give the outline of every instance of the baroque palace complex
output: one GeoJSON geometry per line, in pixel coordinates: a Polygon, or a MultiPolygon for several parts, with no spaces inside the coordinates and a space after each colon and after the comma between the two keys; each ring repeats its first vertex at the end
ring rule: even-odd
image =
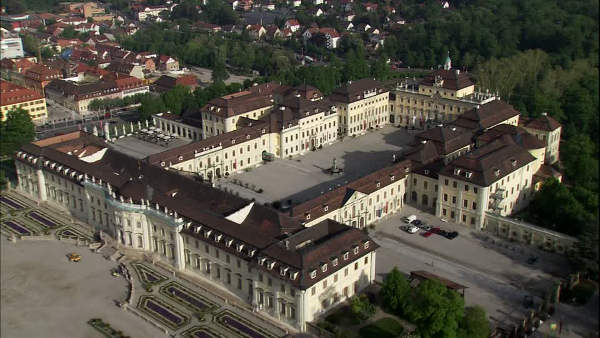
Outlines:
{"type": "Polygon", "coordinates": [[[192,142],[139,160],[113,150],[111,136],[106,124],[103,135],[76,132],[36,141],[23,147],[16,155],[20,192],[66,212],[114,237],[122,246],[157,254],[177,270],[195,274],[222,286],[273,318],[301,330],[323,311],[357,293],[375,279],[376,244],[361,229],[410,203],[465,226],[480,230],[486,226],[486,216],[492,214],[507,216],[524,207],[546,177],[561,177],[551,165],[558,161],[561,125],[546,114],[529,120],[495,95],[477,92],[468,76],[450,68],[449,59],[446,66],[418,83],[403,82],[391,91],[375,80],[367,79],[346,83],[328,96],[309,86],[291,88],[274,83],[263,84],[213,100],[196,112],[180,116],[164,113],[153,116],[154,126],[192,142]],[[398,155],[390,165],[291,208],[285,212],[241,198],[191,178],[192,174],[210,182],[277,158],[289,158],[389,124],[425,128],[416,134],[411,148],[398,155]]]}

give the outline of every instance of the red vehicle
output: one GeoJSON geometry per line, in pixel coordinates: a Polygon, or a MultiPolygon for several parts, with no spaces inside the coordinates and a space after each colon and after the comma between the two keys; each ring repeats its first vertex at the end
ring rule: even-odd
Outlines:
{"type": "Polygon", "coordinates": [[[429,237],[433,234],[439,232],[440,228],[436,227],[434,228],[433,228],[423,234],[423,237],[429,237]]]}

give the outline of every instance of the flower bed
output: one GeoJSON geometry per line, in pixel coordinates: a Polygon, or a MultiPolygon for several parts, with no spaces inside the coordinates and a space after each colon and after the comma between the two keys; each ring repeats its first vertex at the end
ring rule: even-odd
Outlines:
{"type": "Polygon", "coordinates": [[[173,300],[196,312],[202,312],[213,309],[217,308],[218,306],[204,297],[197,293],[191,290],[176,282],[170,282],[160,288],[160,293],[173,300]]]}
{"type": "Polygon", "coordinates": [[[161,323],[174,330],[176,330],[188,324],[190,320],[190,318],[165,302],[154,296],[145,296],[140,297],[138,304],[138,308],[161,323]]]}
{"type": "Polygon", "coordinates": [[[5,227],[7,229],[11,232],[21,235],[31,235],[34,233],[33,232],[21,224],[19,224],[13,221],[6,221],[2,223],[5,227]]]}
{"type": "Polygon", "coordinates": [[[57,231],[56,234],[57,238],[61,239],[62,238],[67,238],[75,240],[88,240],[89,242],[93,242],[93,238],[92,237],[77,229],[73,227],[69,226],[67,226],[57,231]]]}
{"type": "Polygon", "coordinates": [[[225,310],[219,314],[216,318],[218,323],[225,328],[235,333],[240,334],[246,337],[257,338],[273,337],[273,335],[269,334],[263,330],[246,320],[239,317],[233,313],[227,310],[225,310]]]}
{"type": "Polygon", "coordinates": [[[9,198],[5,196],[0,196],[0,203],[6,205],[11,208],[17,210],[24,209],[24,206],[9,198]]]}
{"type": "Polygon", "coordinates": [[[183,337],[190,338],[216,338],[223,337],[222,335],[218,333],[207,327],[201,326],[195,326],[188,330],[181,333],[182,338],[183,337]]]}
{"type": "Polygon", "coordinates": [[[168,277],[149,267],[143,264],[139,263],[132,263],[132,266],[136,272],[141,282],[146,288],[150,288],[150,286],[154,285],[159,284],[169,279],[168,277]]]}
{"type": "Polygon", "coordinates": [[[111,338],[129,338],[129,336],[125,335],[120,331],[114,329],[107,323],[106,323],[100,319],[89,319],[88,324],[92,326],[106,337],[111,338]]]}
{"type": "Polygon", "coordinates": [[[56,228],[58,225],[58,223],[52,220],[48,217],[37,212],[29,212],[28,214],[29,218],[30,218],[48,228],[56,228]]]}

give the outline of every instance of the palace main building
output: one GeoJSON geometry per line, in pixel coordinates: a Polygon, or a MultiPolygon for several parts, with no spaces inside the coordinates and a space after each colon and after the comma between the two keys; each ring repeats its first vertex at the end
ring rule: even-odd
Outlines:
{"type": "Polygon", "coordinates": [[[68,212],[76,218],[112,235],[123,246],[160,255],[161,259],[180,271],[194,274],[221,285],[266,314],[301,330],[322,311],[355,294],[372,282],[375,277],[375,250],[377,246],[364,232],[328,219],[306,228],[298,221],[275,210],[215,189],[143,160],[137,160],[113,150],[101,138],[81,132],[75,132],[34,142],[23,147],[16,155],[20,191],[32,198],[68,212]]]}
{"type": "MultiPolygon", "coordinates": [[[[340,135],[357,135],[395,121],[401,125],[410,120],[398,115],[388,91],[375,81],[365,79],[346,84],[328,97],[308,85],[292,88],[271,84],[265,84],[209,102],[197,115],[178,118],[166,114],[153,117],[160,129],[196,141],[138,160],[117,152],[104,139],[80,132],[44,139],[24,146],[17,154],[18,189],[32,198],[69,212],[76,218],[110,234],[123,246],[159,255],[177,270],[197,275],[223,286],[269,316],[304,331],[308,322],[333,305],[355,294],[375,279],[376,244],[360,229],[400,210],[407,202],[472,229],[484,229],[488,214],[507,216],[524,207],[546,178],[561,176],[551,166],[559,159],[560,124],[546,114],[524,120],[512,106],[495,97],[442,114],[441,119],[448,122],[417,133],[409,149],[398,155],[395,163],[282,212],[213,188],[180,174],[187,171],[206,179],[233,175],[243,169],[261,165],[266,158],[297,156],[309,150],[335,142],[340,135]]],[[[468,96],[470,90],[454,86],[442,95],[468,96]]],[[[396,108],[403,89],[391,93],[396,108]]]]}

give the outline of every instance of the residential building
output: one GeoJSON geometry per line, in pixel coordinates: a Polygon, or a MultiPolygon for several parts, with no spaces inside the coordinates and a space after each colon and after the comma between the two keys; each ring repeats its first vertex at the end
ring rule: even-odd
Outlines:
{"type": "Polygon", "coordinates": [[[1,33],[0,46],[0,59],[9,58],[20,58],[24,57],[24,52],[21,38],[16,34],[10,32],[4,28],[0,28],[1,33]]]}
{"type": "Polygon", "coordinates": [[[179,69],[179,62],[175,59],[169,56],[164,55],[160,55],[155,61],[155,65],[158,70],[165,71],[178,71],[179,69]]]}
{"type": "Polygon", "coordinates": [[[198,85],[198,79],[195,75],[191,74],[186,74],[175,77],[167,75],[163,75],[156,80],[152,85],[154,91],[161,92],[165,92],[173,88],[178,85],[185,86],[189,88],[192,92],[198,85]]]}
{"type": "Polygon", "coordinates": [[[116,74],[94,82],[83,82],[79,83],[74,81],[58,80],[52,81],[46,88],[46,96],[58,103],[81,114],[85,113],[89,111],[89,104],[94,100],[115,99],[149,92],[149,86],[142,80],[128,76],[120,76],[116,74]]]}
{"type": "Polygon", "coordinates": [[[53,80],[62,78],[64,76],[60,70],[52,68],[42,64],[38,64],[31,67],[25,71],[25,86],[38,92],[43,95],[45,87],[53,80]]]}
{"type": "Polygon", "coordinates": [[[0,80],[0,108],[2,121],[7,120],[8,112],[16,108],[22,108],[28,113],[35,124],[41,124],[47,117],[47,110],[45,98],[39,93],[33,90],[22,87],[4,80],[0,80]]]}
{"type": "Polygon", "coordinates": [[[18,190],[31,198],[68,213],[73,217],[115,238],[120,246],[143,253],[154,253],[177,271],[182,271],[223,287],[264,315],[292,326],[301,331],[306,331],[306,323],[314,320],[320,314],[361,291],[375,279],[376,250],[378,246],[363,232],[331,220],[305,227],[295,220],[270,208],[215,189],[173,172],[137,160],[115,151],[99,138],[82,132],[74,132],[25,145],[16,155],[18,190]]]}
{"type": "Polygon", "coordinates": [[[285,22],[284,27],[290,29],[294,34],[299,28],[300,30],[300,24],[297,19],[289,19],[285,22]]]}
{"type": "Polygon", "coordinates": [[[351,136],[363,134],[370,128],[379,128],[389,123],[389,115],[388,111],[389,99],[389,91],[383,87],[381,83],[372,79],[363,79],[356,81],[351,81],[336,89],[333,92],[328,98],[336,104],[338,114],[340,118],[339,127],[339,131],[340,135],[351,136]]]}
{"type": "Polygon", "coordinates": [[[256,24],[252,25],[247,25],[246,30],[252,39],[257,40],[261,39],[266,33],[266,29],[261,25],[259,24],[256,24]]]}
{"type": "Polygon", "coordinates": [[[144,79],[143,68],[142,66],[120,61],[112,61],[105,69],[108,71],[114,72],[135,77],[139,79],[144,79]]]}

